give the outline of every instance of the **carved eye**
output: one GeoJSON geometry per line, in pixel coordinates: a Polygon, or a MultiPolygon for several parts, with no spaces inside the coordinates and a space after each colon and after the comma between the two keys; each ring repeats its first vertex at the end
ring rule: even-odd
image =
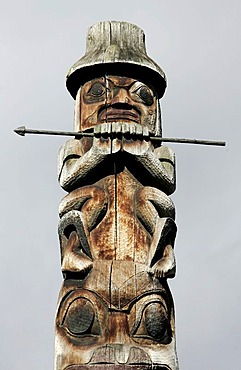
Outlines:
{"type": "Polygon", "coordinates": [[[167,316],[166,311],[162,304],[158,302],[152,302],[146,306],[142,312],[141,319],[136,324],[133,332],[133,336],[137,338],[150,339],[165,344],[170,343],[171,339],[171,330],[169,321],[167,316]]]}
{"type": "Polygon", "coordinates": [[[147,86],[143,85],[139,86],[134,92],[142,99],[145,104],[149,106],[153,104],[154,99],[153,98],[153,94],[151,90],[147,86]]]}
{"type": "Polygon", "coordinates": [[[166,334],[169,323],[164,311],[163,307],[159,304],[155,303],[151,303],[145,308],[143,316],[144,316],[145,324],[148,335],[152,337],[156,340],[161,340],[166,334]]]}
{"type": "Polygon", "coordinates": [[[95,311],[94,307],[92,303],[86,299],[81,297],[73,301],[69,307],[64,320],[64,325],[71,334],[79,336],[88,335],[96,335],[100,334],[99,324],[95,316],[95,311]]]}
{"type": "Polygon", "coordinates": [[[88,92],[88,95],[92,95],[94,97],[101,97],[105,92],[105,86],[103,85],[99,82],[95,82],[91,87],[88,92]]]}

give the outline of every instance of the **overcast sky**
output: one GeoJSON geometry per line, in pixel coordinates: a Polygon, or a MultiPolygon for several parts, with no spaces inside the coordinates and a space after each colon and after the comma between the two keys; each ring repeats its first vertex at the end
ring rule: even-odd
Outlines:
{"type": "Polygon", "coordinates": [[[177,211],[178,236],[176,241],[177,277],[169,283],[175,300],[177,347],[181,370],[224,370],[241,368],[241,322],[240,317],[241,295],[241,237],[240,222],[241,218],[240,159],[241,117],[240,101],[241,79],[240,73],[241,65],[241,0],[142,0],[100,1],[12,0],[0,2],[1,66],[0,93],[1,174],[0,192],[1,202],[1,253],[0,264],[1,306],[0,370],[48,370],[53,368],[54,348],[54,318],[58,295],[62,281],[57,231],[58,205],[64,194],[57,181],[57,151],[66,138],[28,136],[23,138],[13,133],[13,129],[21,125],[33,128],[71,130],[73,126],[74,102],[65,87],[65,72],[85,53],[85,38],[88,27],[101,20],[122,20],[137,24],[145,31],[148,53],[167,73],[168,87],[162,102],[164,136],[227,140],[227,148],[175,144],[171,145],[177,156],[177,189],[173,197],[177,211]]]}

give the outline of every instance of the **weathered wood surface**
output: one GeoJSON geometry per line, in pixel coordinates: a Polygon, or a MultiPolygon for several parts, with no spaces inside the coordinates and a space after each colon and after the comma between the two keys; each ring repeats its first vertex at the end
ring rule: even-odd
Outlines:
{"type": "Polygon", "coordinates": [[[91,80],[95,77],[104,76],[107,70],[110,75],[110,67],[112,76],[118,75],[125,76],[132,77],[136,78],[142,75],[142,80],[149,82],[149,84],[154,85],[159,98],[163,96],[166,85],[166,79],[165,74],[161,68],[146,54],[145,39],[144,32],[136,25],[125,22],[113,22],[101,22],[94,25],[88,31],[86,46],[86,54],[71,67],[67,75],[67,87],[72,96],[75,98],[80,86],[85,82],[91,80]]]}
{"type": "MultiPolygon", "coordinates": [[[[68,193],[60,203],[59,212],[60,217],[59,230],[62,269],[64,281],[60,294],[56,318],[56,343],[55,370],[110,369],[178,369],[175,345],[175,330],[173,302],[166,279],[175,276],[175,268],[174,243],[176,234],[175,215],[175,207],[169,196],[175,191],[175,159],[173,151],[166,146],[154,147],[149,138],[149,133],[160,133],[161,129],[160,111],[156,89],[142,80],[119,74],[114,75],[105,73],[100,78],[98,74],[78,87],[76,99],[75,118],[75,131],[95,131],[95,137],[69,140],[64,144],[59,153],[58,174],[60,184],[68,193]]],[[[125,48],[129,45],[122,33],[121,39],[115,38],[124,29],[128,34],[132,25],[127,27],[125,23],[113,22],[113,44],[125,48]]],[[[102,42],[107,38],[106,29],[112,26],[108,21],[96,27],[103,29],[102,42]]],[[[93,45],[93,30],[86,53],[91,53],[93,45]]],[[[138,28],[138,35],[131,38],[139,39],[143,33],[138,28]]],[[[146,55],[142,45],[142,54],[146,55]]],[[[93,60],[99,60],[95,54],[93,60]]],[[[145,68],[151,68],[146,62],[145,68]]],[[[128,57],[131,62],[129,51],[128,57]]]]}

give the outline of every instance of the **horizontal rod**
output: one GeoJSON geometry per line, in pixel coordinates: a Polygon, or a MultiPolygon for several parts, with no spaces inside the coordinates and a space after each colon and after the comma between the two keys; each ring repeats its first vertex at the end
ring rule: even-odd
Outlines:
{"type": "MultiPolygon", "coordinates": [[[[93,132],[81,132],[65,131],[41,130],[33,129],[29,129],[24,126],[21,126],[14,130],[14,132],[21,136],[25,136],[25,134],[49,135],[62,136],[73,136],[77,138],[88,137],[94,137],[95,135],[93,132]]],[[[164,138],[160,136],[147,136],[149,137],[151,141],[155,141],[166,142],[176,143],[193,144],[206,145],[225,146],[226,142],[222,141],[200,140],[196,139],[176,138],[164,138]]],[[[100,135],[99,133],[95,136],[97,137],[100,135]]]]}
{"type": "Polygon", "coordinates": [[[155,137],[150,136],[150,139],[154,141],[157,140],[164,142],[178,143],[191,144],[207,145],[222,146],[226,146],[226,142],[222,141],[204,140],[196,139],[178,138],[167,138],[155,137]]]}

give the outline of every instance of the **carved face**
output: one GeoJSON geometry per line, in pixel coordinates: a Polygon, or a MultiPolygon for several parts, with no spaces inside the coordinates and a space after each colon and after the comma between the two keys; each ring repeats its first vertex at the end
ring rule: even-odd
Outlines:
{"type": "Polygon", "coordinates": [[[161,370],[176,370],[174,317],[172,300],[169,292],[163,284],[157,280],[153,281],[142,265],[137,265],[130,261],[111,261],[102,260],[96,261],[93,268],[84,281],[66,280],[63,285],[56,318],[56,359],[59,365],[55,369],[68,370],[86,370],[91,369],[95,370],[114,369],[122,370],[126,369],[133,370],[141,369],[146,370],[156,369],[161,370]]]}
{"type": "Polygon", "coordinates": [[[127,368],[135,370],[140,369],[140,364],[142,369],[149,370],[153,369],[154,362],[157,369],[163,370],[172,369],[172,362],[168,357],[168,352],[173,349],[172,334],[169,315],[165,302],[160,294],[152,294],[142,297],[137,297],[137,302],[133,304],[128,305],[122,309],[114,310],[109,309],[107,303],[98,296],[92,292],[80,289],[76,289],[68,294],[67,298],[62,301],[60,306],[60,310],[57,317],[57,325],[56,338],[58,342],[59,358],[62,358],[61,369],[67,370],[108,369],[116,369],[123,370],[127,368]],[[65,350],[61,353],[63,347],[65,350]]]}
{"type": "Polygon", "coordinates": [[[130,78],[114,76],[108,76],[95,79],[84,84],[81,89],[76,103],[79,114],[77,114],[76,130],[81,131],[92,128],[97,124],[105,122],[114,122],[116,121],[137,124],[148,127],[150,132],[154,132],[156,119],[156,102],[157,102],[155,94],[150,87],[139,81],[130,78]]]}

